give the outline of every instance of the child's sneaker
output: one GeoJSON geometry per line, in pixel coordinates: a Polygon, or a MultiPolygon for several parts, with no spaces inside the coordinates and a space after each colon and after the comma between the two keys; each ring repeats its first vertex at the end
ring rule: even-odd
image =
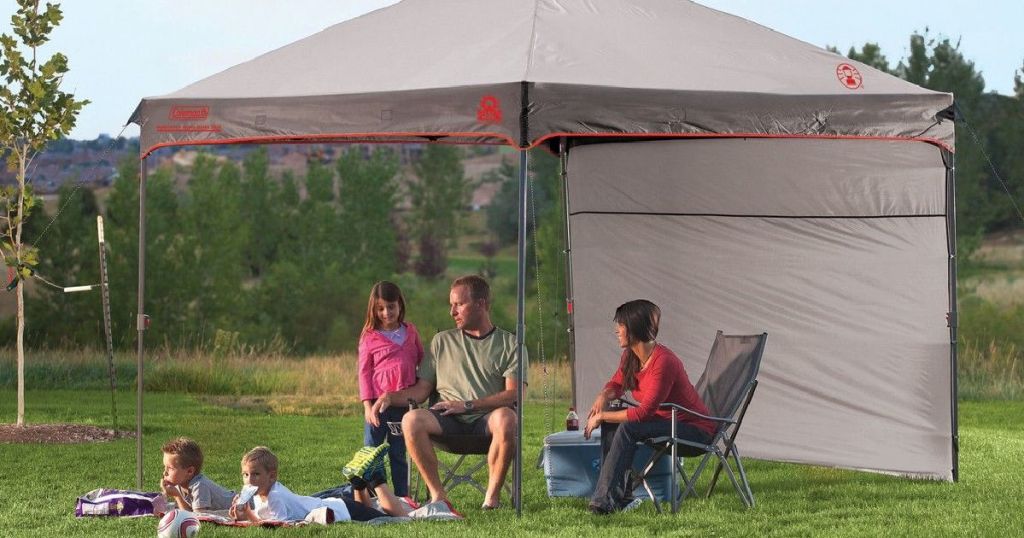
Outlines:
{"type": "Polygon", "coordinates": [[[342,468],[342,473],[347,479],[351,481],[355,478],[361,479],[368,483],[372,483],[374,477],[385,472],[384,459],[390,446],[386,442],[376,447],[366,446],[359,449],[348,463],[342,468]]]}
{"type": "Polygon", "coordinates": [[[449,500],[445,499],[424,504],[421,509],[425,510],[425,513],[433,518],[444,519],[444,518],[453,519],[464,519],[463,515],[457,511],[449,500]]]}

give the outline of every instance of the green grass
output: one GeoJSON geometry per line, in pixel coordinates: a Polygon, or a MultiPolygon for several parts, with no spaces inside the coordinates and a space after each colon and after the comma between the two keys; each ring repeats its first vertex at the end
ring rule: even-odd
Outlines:
{"type": "MultiPolygon", "coordinates": [[[[548,499],[542,474],[534,466],[545,430],[546,412],[559,424],[563,405],[527,404],[525,425],[524,516],[518,520],[510,509],[484,513],[477,508],[482,499],[475,490],[459,488],[452,497],[468,520],[454,523],[421,522],[373,528],[354,524],[277,530],[223,528],[204,524],[201,536],[479,536],[498,532],[502,535],[585,536],[719,535],[742,536],[1003,535],[1024,528],[1024,501],[1019,500],[1024,480],[1018,464],[1024,457],[1024,433],[1020,427],[1024,402],[965,402],[961,408],[961,481],[957,484],[909,480],[875,474],[795,465],[752,461],[747,466],[759,506],[746,511],[726,483],[711,499],[688,500],[678,515],[657,516],[649,504],[635,512],[600,518],[587,514],[584,499],[548,499]]],[[[339,468],[361,442],[361,418],[279,415],[208,405],[190,396],[165,392],[146,396],[145,457],[146,489],[155,491],[160,471],[159,445],[172,436],[187,435],[199,440],[207,455],[206,474],[229,487],[240,483],[238,463],[242,454],[257,443],[274,448],[282,460],[281,481],[297,492],[308,493],[340,483],[339,468]]],[[[81,445],[0,445],[0,536],[130,536],[153,535],[155,519],[75,519],[72,514],[75,497],[95,487],[133,488],[135,480],[135,441],[127,438],[116,442],[81,445]]],[[[109,392],[83,391],[30,391],[27,395],[27,421],[108,424],[109,392]]],[[[14,422],[14,391],[0,389],[0,422],[14,422]]],[[[134,394],[122,393],[118,402],[122,423],[134,424],[134,394]]]]}
{"type": "MultiPolygon", "coordinates": [[[[481,268],[485,266],[487,258],[482,255],[465,254],[467,255],[453,255],[449,257],[448,270],[448,275],[454,277],[469,274],[478,274],[481,268]]],[[[514,281],[517,275],[518,261],[514,256],[495,256],[492,261],[495,270],[500,276],[510,278],[514,281]]],[[[533,267],[527,268],[532,271],[533,267]]]]}

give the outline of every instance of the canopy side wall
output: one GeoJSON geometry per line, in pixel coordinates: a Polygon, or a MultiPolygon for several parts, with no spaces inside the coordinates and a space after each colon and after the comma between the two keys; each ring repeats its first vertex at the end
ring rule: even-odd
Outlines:
{"type": "Polygon", "coordinates": [[[952,470],[950,396],[949,332],[944,319],[949,302],[946,216],[946,172],[938,148],[926,144],[870,141],[756,140],[728,139],[583,146],[571,150],[568,167],[577,361],[574,373],[580,406],[586,406],[617,366],[619,353],[613,339],[611,317],[617,305],[634,298],[651,298],[663,308],[660,340],[678,353],[694,383],[700,375],[716,330],[745,334],[770,333],[758,389],[740,437],[745,456],[950,479],[952,470]]]}

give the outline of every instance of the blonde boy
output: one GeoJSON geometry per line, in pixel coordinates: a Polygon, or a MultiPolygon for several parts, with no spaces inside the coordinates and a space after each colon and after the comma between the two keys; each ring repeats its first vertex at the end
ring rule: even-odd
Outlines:
{"type": "MultiPolygon", "coordinates": [[[[374,486],[383,512],[369,507],[370,499],[365,491],[359,492],[359,500],[347,498],[319,498],[295,494],[278,481],[278,458],[268,447],[257,446],[244,455],[241,462],[242,479],[245,485],[257,487],[251,508],[248,504],[236,505],[233,500],[229,514],[238,520],[246,520],[258,523],[265,520],[276,521],[294,521],[306,519],[314,509],[327,508],[326,523],[352,520],[363,521],[385,516],[407,516],[409,510],[393,494],[385,482],[374,486]]],[[[376,463],[382,465],[387,445],[376,455],[376,463]]]]}
{"type": "Polygon", "coordinates": [[[205,511],[228,510],[235,492],[227,490],[202,474],[203,454],[197,442],[185,437],[180,437],[167,442],[162,448],[164,470],[161,486],[162,492],[168,499],[173,500],[180,509],[192,511],[205,511]]]}

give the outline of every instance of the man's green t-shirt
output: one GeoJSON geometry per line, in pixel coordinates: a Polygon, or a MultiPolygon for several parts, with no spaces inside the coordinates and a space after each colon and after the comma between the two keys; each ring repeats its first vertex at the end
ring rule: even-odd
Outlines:
{"type": "MultiPolygon", "coordinates": [[[[476,400],[505,390],[505,378],[518,378],[519,363],[516,357],[516,338],[512,333],[496,327],[489,334],[481,338],[475,338],[466,334],[461,329],[453,329],[437,333],[431,341],[430,349],[418,367],[417,377],[434,383],[441,401],[454,401],[476,400]]],[[[478,419],[483,414],[462,414],[455,417],[467,423],[478,419]]],[[[524,384],[528,363],[528,356],[524,347],[524,384]]]]}

